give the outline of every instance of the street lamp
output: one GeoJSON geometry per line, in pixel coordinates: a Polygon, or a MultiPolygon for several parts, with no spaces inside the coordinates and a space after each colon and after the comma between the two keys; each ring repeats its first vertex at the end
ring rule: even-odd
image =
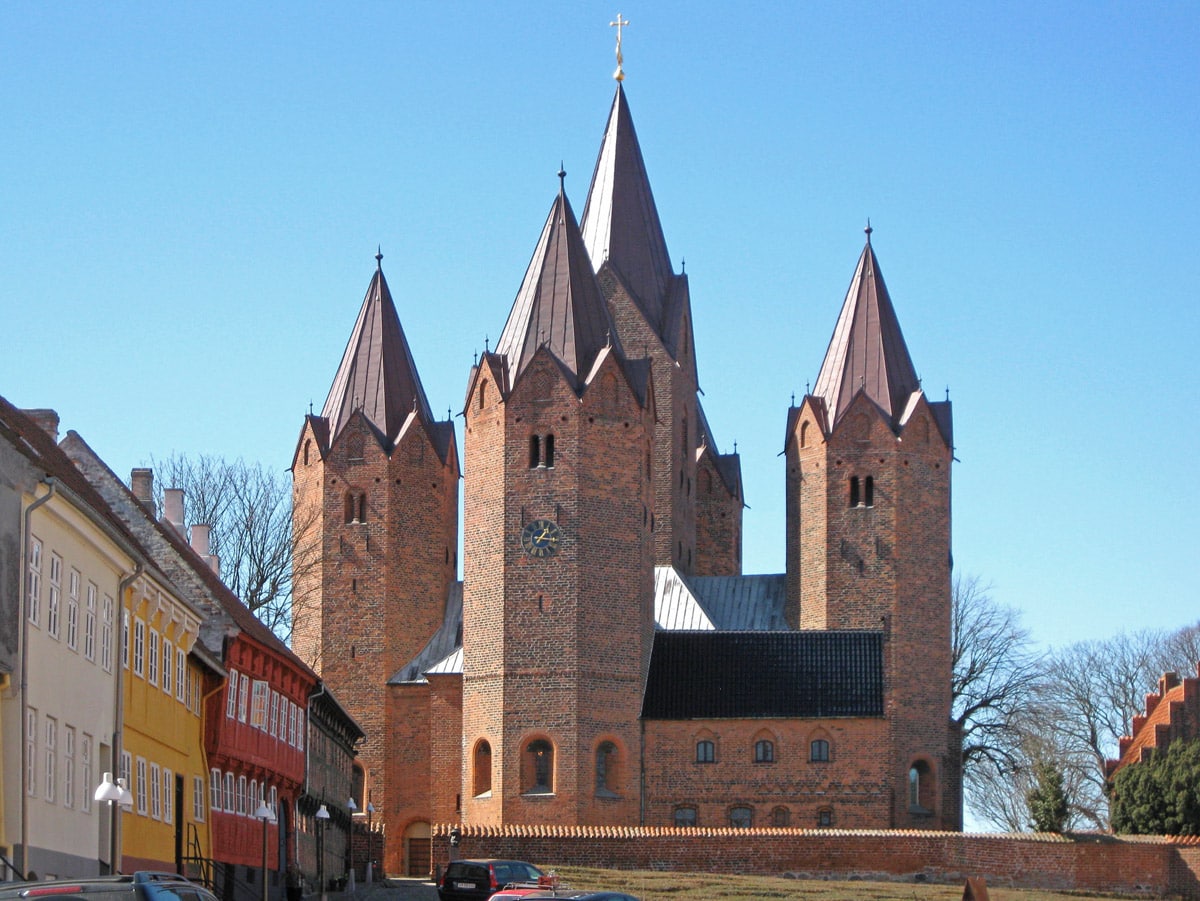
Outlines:
{"type": "Polygon", "coordinates": [[[330,819],[330,815],[325,804],[323,802],[314,816],[317,821],[318,873],[318,881],[321,901],[326,901],[326,886],[324,874],[324,830],[325,822],[330,819]]]}
{"type": "Polygon", "coordinates": [[[125,781],[122,777],[114,781],[111,772],[105,771],[100,785],[94,791],[94,799],[98,802],[108,801],[110,809],[110,868],[113,873],[119,872],[119,858],[120,854],[118,808],[132,809],[132,795],[125,786],[125,781]]]}
{"type": "Polygon", "coordinates": [[[348,839],[349,843],[348,850],[349,862],[348,891],[355,891],[355,868],[354,845],[354,828],[353,817],[358,808],[353,796],[351,796],[347,803],[347,807],[350,813],[350,821],[348,839]]]}
{"type": "Polygon", "coordinates": [[[373,852],[372,819],[375,809],[372,803],[368,800],[367,809],[367,860],[365,874],[365,880],[368,885],[373,882],[373,852]]]}
{"type": "Polygon", "coordinates": [[[253,816],[261,819],[263,824],[262,851],[262,901],[269,901],[268,888],[268,825],[277,822],[272,809],[267,805],[264,796],[253,816]]]}

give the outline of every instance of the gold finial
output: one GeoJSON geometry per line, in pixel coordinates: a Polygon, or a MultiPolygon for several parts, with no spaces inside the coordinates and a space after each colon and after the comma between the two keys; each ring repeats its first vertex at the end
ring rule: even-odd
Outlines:
{"type": "Polygon", "coordinates": [[[610,27],[617,28],[616,54],[617,64],[618,64],[613,76],[618,82],[622,82],[625,76],[622,68],[623,60],[622,52],[621,48],[622,44],[622,29],[630,24],[628,20],[623,20],[621,14],[618,13],[616,20],[610,23],[610,27]]]}

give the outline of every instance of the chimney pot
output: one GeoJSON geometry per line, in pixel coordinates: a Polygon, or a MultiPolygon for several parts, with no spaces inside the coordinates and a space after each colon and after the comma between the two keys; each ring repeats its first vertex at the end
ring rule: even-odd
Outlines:
{"type": "Polygon", "coordinates": [[[60,420],[59,416],[54,409],[36,408],[21,411],[57,443],[60,420]]]}
{"type": "Polygon", "coordinates": [[[131,473],[130,487],[134,496],[145,508],[153,513],[154,509],[153,490],[153,470],[149,468],[134,468],[131,473]]]}
{"type": "Polygon", "coordinates": [[[191,528],[191,538],[190,543],[193,550],[199,555],[207,560],[210,555],[210,537],[211,527],[207,524],[194,524],[191,528]]]}
{"type": "Polygon", "coordinates": [[[163,520],[177,531],[181,535],[185,533],[184,510],[184,490],[177,488],[169,488],[164,490],[163,520]]]}

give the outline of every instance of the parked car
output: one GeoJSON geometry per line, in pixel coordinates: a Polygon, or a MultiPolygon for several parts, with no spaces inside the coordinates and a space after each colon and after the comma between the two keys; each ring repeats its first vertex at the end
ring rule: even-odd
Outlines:
{"type": "Polygon", "coordinates": [[[532,895],[540,895],[545,896],[546,889],[535,886],[523,885],[518,887],[508,887],[500,890],[489,897],[488,901],[518,901],[532,895]]]}
{"type": "Polygon", "coordinates": [[[449,863],[438,886],[439,901],[486,901],[496,892],[508,885],[522,883],[535,883],[545,874],[534,865],[520,861],[492,859],[475,860],[456,860],[449,863]]]}
{"type": "Polygon", "coordinates": [[[534,899],[572,899],[572,901],[640,901],[636,897],[624,893],[607,891],[559,891],[549,892],[541,890],[523,897],[522,901],[534,901],[534,899]]]}
{"type": "Polygon", "coordinates": [[[60,879],[56,880],[0,884],[0,899],[48,899],[52,901],[217,901],[215,895],[205,887],[176,874],[146,871],[141,871],[126,875],[100,876],[74,880],[60,879]]]}

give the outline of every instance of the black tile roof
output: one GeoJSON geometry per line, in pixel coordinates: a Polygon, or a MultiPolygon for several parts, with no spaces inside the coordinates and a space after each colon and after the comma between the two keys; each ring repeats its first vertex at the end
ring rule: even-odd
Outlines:
{"type": "Polygon", "coordinates": [[[656,633],[642,714],[645,719],[675,720],[684,719],[777,717],[798,718],[839,717],[878,717],[883,715],[883,634],[879,632],[661,632],[656,633]]]}

